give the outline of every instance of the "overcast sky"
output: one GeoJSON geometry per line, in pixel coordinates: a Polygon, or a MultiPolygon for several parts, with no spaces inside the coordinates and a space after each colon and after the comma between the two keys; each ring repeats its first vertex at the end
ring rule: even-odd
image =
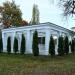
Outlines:
{"type": "MultiPolygon", "coordinates": [[[[18,6],[19,5],[23,15],[22,14],[23,19],[27,20],[29,22],[31,20],[32,14],[32,9],[34,2],[35,1],[35,4],[37,4],[39,9],[40,15],[40,22],[42,23],[47,22],[51,22],[55,24],[59,25],[66,28],[70,28],[75,26],[75,19],[72,18],[67,21],[66,19],[65,21],[65,17],[64,19],[62,13],[63,13],[61,9],[60,7],[59,9],[58,0],[54,0],[53,2],[53,0],[15,0],[15,2],[18,6]]],[[[0,0],[0,5],[4,2],[8,0],[0,0]]],[[[9,0],[7,1],[11,1],[13,0],[9,0]]]]}

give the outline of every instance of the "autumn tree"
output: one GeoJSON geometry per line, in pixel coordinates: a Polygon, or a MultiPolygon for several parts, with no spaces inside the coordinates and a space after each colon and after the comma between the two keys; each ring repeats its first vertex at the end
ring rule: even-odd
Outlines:
{"type": "Polygon", "coordinates": [[[20,22],[21,26],[27,26],[28,24],[29,23],[25,20],[23,20],[20,22]]]}
{"type": "Polygon", "coordinates": [[[3,23],[5,26],[6,27],[10,27],[11,25],[14,26],[20,26],[20,22],[22,21],[22,14],[20,9],[19,6],[16,5],[14,1],[12,2],[7,1],[3,3],[2,10],[0,13],[2,13],[2,17],[3,23]]]}

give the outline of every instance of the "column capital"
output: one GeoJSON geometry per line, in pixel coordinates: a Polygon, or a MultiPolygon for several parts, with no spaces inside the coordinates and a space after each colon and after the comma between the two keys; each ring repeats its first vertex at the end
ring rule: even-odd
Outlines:
{"type": "Polygon", "coordinates": [[[58,37],[62,36],[62,32],[58,31],[57,32],[57,37],[58,37]]]}

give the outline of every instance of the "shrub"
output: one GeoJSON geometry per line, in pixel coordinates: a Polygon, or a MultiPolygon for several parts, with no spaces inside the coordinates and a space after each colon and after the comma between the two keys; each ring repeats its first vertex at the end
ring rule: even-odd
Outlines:
{"type": "Polygon", "coordinates": [[[16,37],[14,39],[14,46],[13,48],[15,55],[18,51],[18,41],[16,37]]]}
{"type": "Polygon", "coordinates": [[[55,55],[55,45],[54,40],[52,35],[50,38],[49,49],[49,55],[50,53],[52,57],[53,56],[55,55]]]}
{"type": "Polygon", "coordinates": [[[21,47],[21,52],[20,50],[21,54],[23,54],[25,53],[25,38],[23,34],[22,35],[21,47]]]}
{"type": "Polygon", "coordinates": [[[69,41],[67,35],[64,40],[64,51],[67,55],[69,52],[69,41]]]}
{"type": "Polygon", "coordinates": [[[71,46],[71,52],[74,53],[75,51],[75,43],[74,39],[72,39],[71,46]]]}
{"type": "Polygon", "coordinates": [[[39,54],[38,41],[38,34],[36,30],[33,35],[33,45],[32,43],[33,54],[34,56],[38,56],[39,54]]]}
{"type": "Polygon", "coordinates": [[[8,37],[7,42],[7,52],[8,54],[11,53],[11,39],[12,38],[8,37]]]}
{"type": "Polygon", "coordinates": [[[62,36],[61,35],[58,39],[58,55],[62,56],[63,54],[64,56],[64,41],[62,36]]]}

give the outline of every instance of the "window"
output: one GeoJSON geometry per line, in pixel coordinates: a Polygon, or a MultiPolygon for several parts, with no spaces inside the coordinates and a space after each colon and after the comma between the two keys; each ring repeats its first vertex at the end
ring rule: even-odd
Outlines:
{"type": "Polygon", "coordinates": [[[45,37],[38,37],[39,44],[45,44],[45,37]]]}

